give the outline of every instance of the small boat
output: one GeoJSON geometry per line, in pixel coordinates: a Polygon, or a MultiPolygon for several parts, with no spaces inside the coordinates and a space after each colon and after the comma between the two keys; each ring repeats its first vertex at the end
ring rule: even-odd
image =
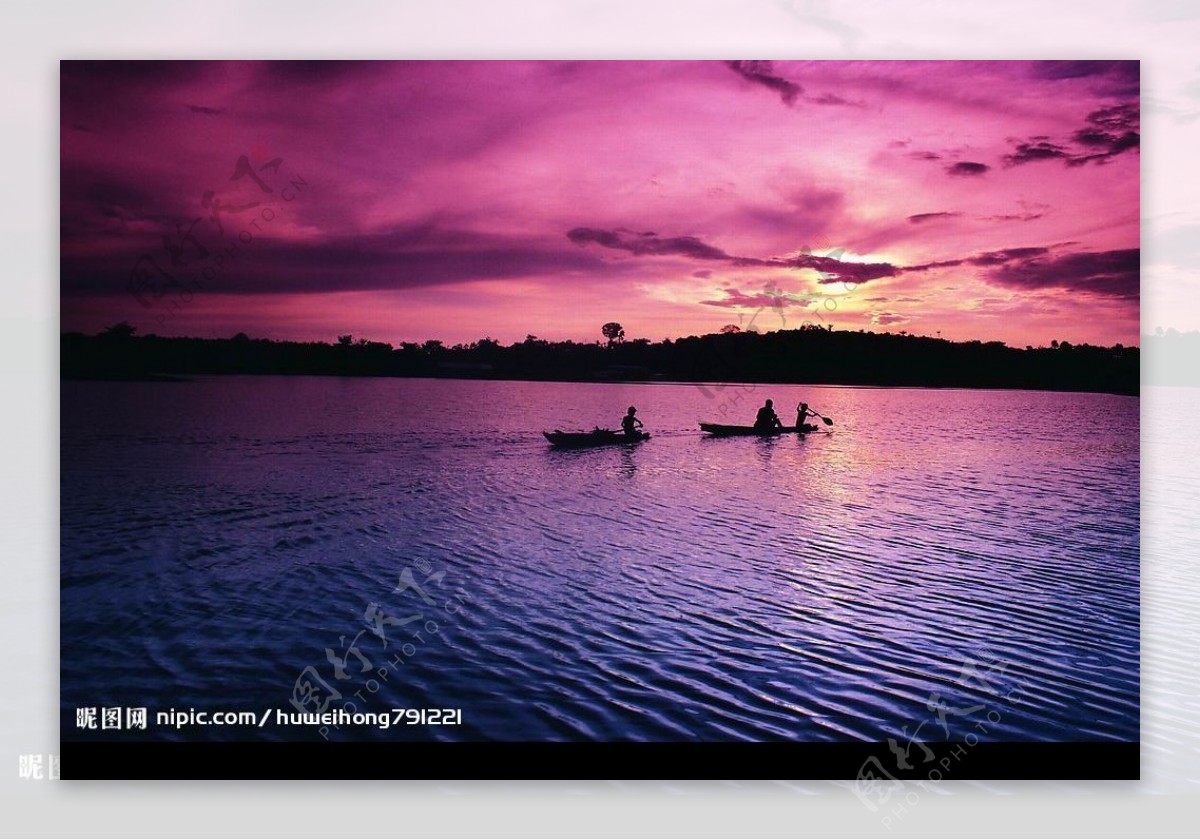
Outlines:
{"type": "Polygon", "coordinates": [[[638,432],[633,435],[627,435],[623,432],[604,429],[597,429],[591,432],[565,432],[558,430],[551,432],[543,432],[544,437],[554,446],[564,448],[582,448],[607,445],[626,445],[639,443],[650,438],[649,434],[645,432],[638,432]]]}
{"type": "Polygon", "coordinates": [[[768,430],[761,430],[751,426],[728,425],[707,423],[700,423],[700,428],[714,437],[741,436],[752,436],[767,437],[790,433],[805,434],[819,430],[817,425],[806,424],[799,427],[793,426],[785,426],[768,430]]]}

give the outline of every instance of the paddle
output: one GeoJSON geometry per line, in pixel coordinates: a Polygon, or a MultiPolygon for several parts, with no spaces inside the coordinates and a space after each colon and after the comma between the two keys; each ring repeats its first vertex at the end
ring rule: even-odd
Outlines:
{"type": "MultiPolygon", "coordinates": [[[[825,425],[829,426],[833,426],[834,424],[832,419],[819,414],[810,408],[808,410],[811,415],[819,418],[823,421],[825,425]]],[[[797,405],[797,411],[800,407],[800,404],[797,405]]]]}

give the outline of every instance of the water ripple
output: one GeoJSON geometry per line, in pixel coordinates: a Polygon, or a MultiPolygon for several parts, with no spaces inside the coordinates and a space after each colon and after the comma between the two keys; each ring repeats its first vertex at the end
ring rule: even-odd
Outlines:
{"type": "MultiPolygon", "coordinates": [[[[398,638],[385,650],[363,617],[370,604],[393,616],[432,609],[393,591],[404,567],[444,572],[436,596],[462,592],[465,606],[419,645],[369,699],[373,707],[462,707],[463,727],[344,733],[336,737],[591,740],[880,740],[922,726],[939,737],[959,734],[989,711],[1003,710],[989,737],[1034,740],[1137,739],[1139,731],[1138,437],[1115,429],[1137,425],[1138,400],[1108,396],[964,392],[929,413],[927,391],[771,386],[780,403],[803,396],[838,422],[832,432],[801,438],[709,440],[692,430],[714,407],[692,387],[407,381],[267,380],[202,380],[185,388],[123,383],[117,391],[63,384],[62,704],[216,708],[285,707],[298,673],[309,665],[351,697],[368,679],[352,658],[344,681],[334,678],[326,650],[343,651],[357,637],[374,670],[402,649],[398,638]],[[656,437],[635,447],[558,452],[540,442],[539,428],[588,428],[633,401],[656,437]],[[895,434],[895,417],[926,417],[922,427],[895,434]],[[1033,405],[1041,423],[1019,425],[1033,405]],[[199,409],[217,399],[228,413],[199,409]]],[[[1189,708],[1187,667],[1159,651],[1153,654],[1175,709],[1189,708]]],[[[1149,736],[1165,739],[1184,713],[1161,716],[1149,736]]],[[[186,737],[236,737],[236,732],[208,729],[186,737]]],[[[1159,591],[1160,609],[1171,609],[1171,592],[1159,591]]]]}

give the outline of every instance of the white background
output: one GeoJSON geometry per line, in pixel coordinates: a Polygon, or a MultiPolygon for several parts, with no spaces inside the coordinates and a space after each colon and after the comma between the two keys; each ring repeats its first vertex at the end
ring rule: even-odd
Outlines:
{"type": "MultiPolygon", "coordinates": [[[[309,783],[55,782],[18,779],[18,755],[57,753],[58,631],[58,60],[62,58],[812,58],[1141,59],[1143,76],[1143,328],[1200,329],[1200,259],[1155,252],[1155,239],[1200,218],[1200,2],[904,2],[775,0],[590,2],[243,2],[52,2],[0,5],[0,83],[3,95],[0,178],[2,439],[5,458],[0,480],[0,831],[19,836],[87,835],[100,837],[457,835],[532,836],[608,835],[1193,836],[1200,825],[1200,685],[1193,672],[1200,659],[1199,487],[1195,460],[1200,424],[1185,408],[1198,400],[1185,390],[1147,387],[1143,401],[1143,781],[1135,783],[956,783],[925,792],[887,827],[840,782],[313,782],[309,783]]],[[[729,767],[726,775],[819,775],[819,768],[729,767]]],[[[535,774],[533,768],[469,766],[461,776],[535,774]]],[[[356,775],[334,760],[312,768],[315,779],[356,775]]],[[[397,775],[423,775],[396,750],[397,775]]],[[[153,780],[157,770],[149,765],[134,772],[153,780]]]]}

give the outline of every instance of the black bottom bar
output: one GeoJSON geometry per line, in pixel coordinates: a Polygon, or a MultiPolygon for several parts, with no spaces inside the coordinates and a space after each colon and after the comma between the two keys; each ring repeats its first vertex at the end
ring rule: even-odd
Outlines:
{"type": "Polygon", "coordinates": [[[589,778],[599,769],[626,768],[630,773],[656,779],[738,778],[761,768],[788,768],[787,779],[835,779],[887,784],[899,779],[942,780],[1136,780],[1140,778],[1140,744],[1123,742],[1011,743],[928,743],[932,758],[915,743],[905,759],[884,743],[690,743],[348,742],[66,742],[61,743],[61,779],[128,779],[117,768],[139,768],[147,774],[137,779],[270,779],[274,780],[395,779],[410,774],[425,779],[484,779],[505,767],[546,768],[542,778],[589,778]]]}

